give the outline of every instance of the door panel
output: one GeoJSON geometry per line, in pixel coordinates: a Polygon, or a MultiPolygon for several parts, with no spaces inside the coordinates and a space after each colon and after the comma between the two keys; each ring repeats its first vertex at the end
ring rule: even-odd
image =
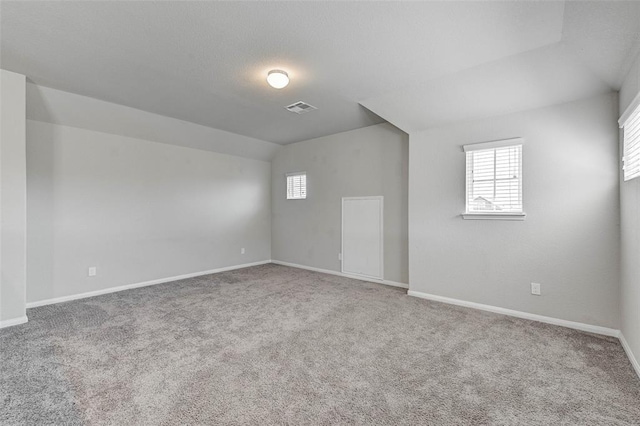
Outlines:
{"type": "Polygon", "coordinates": [[[355,197],[351,198],[343,198],[342,227],[342,272],[352,274],[382,279],[383,275],[383,197],[355,197]]]}

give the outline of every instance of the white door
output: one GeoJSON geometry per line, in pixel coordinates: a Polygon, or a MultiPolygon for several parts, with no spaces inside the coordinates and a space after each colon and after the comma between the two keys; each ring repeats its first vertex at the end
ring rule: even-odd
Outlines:
{"type": "Polygon", "coordinates": [[[383,196],[373,197],[346,197],[342,199],[342,273],[380,279],[383,279],[383,196]]]}

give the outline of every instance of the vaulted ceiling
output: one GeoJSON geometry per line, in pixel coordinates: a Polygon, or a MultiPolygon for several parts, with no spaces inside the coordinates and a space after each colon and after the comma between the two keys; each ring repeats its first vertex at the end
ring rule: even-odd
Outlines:
{"type": "Polygon", "coordinates": [[[640,2],[282,2],[1,2],[0,7],[0,67],[26,75],[34,83],[281,144],[285,144],[357,128],[387,120],[409,132],[457,120],[465,120],[564,102],[617,89],[640,47],[640,2]],[[287,69],[292,83],[283,90],[274,90],[264,82],[268,69],[287,69]],[[293,114],[282,108],[301,99],[319,109],[303,115],[293,114]]]}

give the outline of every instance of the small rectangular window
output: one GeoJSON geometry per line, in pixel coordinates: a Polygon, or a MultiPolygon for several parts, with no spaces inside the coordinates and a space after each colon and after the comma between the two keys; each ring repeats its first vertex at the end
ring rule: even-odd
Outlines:
{"type": "Polygon", "coordinates": [[[523,209],[522,180],[522,138],[504,140],[468,145],[463,146],[466,153],[466,210],[463,217],[470,218],[474,215],[480,215],[484,218],[514,216],[524,216],[523,209]]]}
{"type": "Polygon", "coordinates": [[[638,105],[625,120],[622,126],[623,128],[623,176],[624,182],[640,176],[640,105],[638,105]]]}
{"type": "Polygon", "coordinates": [[[306,199],[306,172],[298,172],[294,173],[286,173],[287,183],[287,199],[306,199]]]}

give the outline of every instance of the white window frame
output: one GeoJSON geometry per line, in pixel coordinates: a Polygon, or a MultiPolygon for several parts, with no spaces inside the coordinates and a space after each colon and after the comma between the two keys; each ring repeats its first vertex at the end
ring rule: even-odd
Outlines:
{"type": "Polygon", "coordinates": [[[623,168],[623,183],[640,177],[640,92],[622,115],[619,120],[619,127],[623,129],[623,154],[622,158],[623,168]]]}
{"type": "Polygon", "coordinates": [[[307,175],[306,171],[302,171],[300,172],[296,172],[286,173],[285,186],[286,184],[286,199],[289,200],[302,200],[306,199],[307,195],[307,191],[306,176],[307,175]],[[295,177],[297,176],[303,176],[305,177],[304,188],[304,196],[300,196],[298,197],[294,196],[290,196],[289,185],[290,179],[288,178],[295,177]]]}
{"type": "Polygon", "coordinates": [[[469,161],[469,156],[466,154],[473,151],[493,150],[500,148],[516,146],[520,146],[521,148],[519,160],[520,164],[519,168],[520,172],[518,183],[520,187],[519,191],[523,199],[522,163],[524,138],[512,138],[510,139],[498,140],[494,141],[464,145],[463,150],[465,154],[465,211],[461,215],[462,219],[481,220],[524,220],[526,216],[524,212],[524,199],[521,212],[501,212],[497,211],[475,212],[468,210],[469,190],[469,185],[471,177],[468,174],[468,168],[467,161],[469,161]]]}

